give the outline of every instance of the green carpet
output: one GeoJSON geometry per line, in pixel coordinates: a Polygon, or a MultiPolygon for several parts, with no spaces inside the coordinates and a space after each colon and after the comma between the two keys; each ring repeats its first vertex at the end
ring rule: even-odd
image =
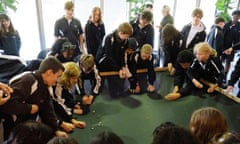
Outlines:
{"type": "MultiPolygon", "coordinates": [[[[103,94],[99,95],[91,107],[91,111],[89,114],[82,116],[76,116],[76,119],[82,120],[87,123],[87,127],[84,129],[75,129],[73,133],[70,134],[70,136],[76,138],[80,144],[88,144],[93,136],[104,130],[110,130],[114,132],[120,136],[126,144],[150,144],[152,140],[152,133],[155,128],[160,124],[164,122],[169,121],[173,122],[181,126],[188,128],[188,126],[192,111],[205,106],[211,106],[215,107],[219,109],[225,114],[228,124],[229,129],[235,131],[240,132],[240,112],[239,114],[240,105],[237,103],[220,94],[216,93],[211,94],[204,94],[196,96],[192,95],[184,97],[176,101],[167,101],[163,99],[155,99],[151,97],[146,94],[138,95],[133,95],[126,97],[118,99],[109,99],[109,96],[103,92],[103,94]]],[[[156,85],[160,88],[156,91],[162,96],[166,95],[170,91],[172,90],[172,82],[173,78],[169,76],[167,72],[157,73],[157,78],[156,85]]]]}

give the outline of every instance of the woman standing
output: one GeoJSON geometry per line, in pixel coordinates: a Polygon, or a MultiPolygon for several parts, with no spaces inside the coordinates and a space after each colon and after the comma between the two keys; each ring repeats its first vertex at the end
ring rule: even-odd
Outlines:
{"type": "Polygon", "coordinates": [[[12,55],[19,56],[20,49],[21,45],[21,42],[19,34],[14,28],[12,23],[9,17],[5,14],[1,14],[0,17],[0,50],[2,50],[4,54],[8,55],[12,55]]]}
{"type": "Polygon", "coordinates": [[[105,27],[103,22],[102,21],[101,9],[98,7],[94,7],[92,11],[92,13],[89,20],[88,20],[86,25],[85,28],[85,32],[86,42],[87,50],[88,54],[92,54],[96,59],[96,56],[98,49],[102,44],[103,39],[105,35],[105,27]]]}

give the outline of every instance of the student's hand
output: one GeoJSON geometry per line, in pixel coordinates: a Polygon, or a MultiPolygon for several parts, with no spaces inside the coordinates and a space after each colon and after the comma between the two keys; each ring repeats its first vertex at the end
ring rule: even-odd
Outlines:
{"type": "Polygon", "coordinates": [[[32,104],[31,112],[29,113],[33,114],[37,113],[39,109],[38,105],[34,104],[32,104]]]}
{"type": "Polygon", "coordinates": [[[229,85],[226,90],[226,93],[228,93],[233,90],[234,87],[230,85],[229,85]]]}
{"type": "Polygon", "coordinates": [[[209,93],[210,93],[214,92],[215,88],[219,85],[217,84],[213,84],[215,85],[210,86],[207,91],[209,93]]]}
{"type": "Polygon", "coordinates": [[[121,79],[125,79],[126,78],[126,74],[124,70],[122,69],[120,70],[119,71],[119,76],[121,79]]]}
{"type": "Polygon", "coordinates": [[[81,108],[75,109],[77,108],[74,108],[73,113],[77,115],[82,115],[83,114],[83,110],[81,108]]]}
{"type": "Polygon", "coordinates": [[[137,85],[135,89],[130,89],[130,91],[132,94],[136,94],[140,93],[141,90],[139,85],[137,85]]]}
{"type": "Polygon", "coordinates": [[[149,84],[147,89],[149,93],[150,92],[154,92],[155,90],[155,89],[154,85],[149,84]]]}
{"type": "Polygon", "coordinates": [[[177,93],[179,91],[179,87],[178,86],[174,86],[173,92],[171,93],[177,93]]]}
{"type": "Polygon", "coordinates": [[[171,72],[173,67],[172,63],[168,63],[168,71],[171,72]]]}
{"type": "Polygon", "coordinates": [[[92,103],[93,97],[94,96],[89,97],[91,96],[84,95],[82,98],[82,101],[84,105],[90,105],[92,103]]]}
{"type": "Polygon", "coordinates": [[[78,128],[85,128],[86,127],[86,123],[83,121],[79,121],[75,119],[72,119],[71,121],[74,126],[78,128]]]}
{"type": "Polygon", "coordinates": [[[80,109],[80,104],[75,104],[74,107],[76,109],[80,109]]]}
{"type": "Polygon", "coordinates": [[[0,90],[2,90],[5,94],[10,95],[13,91],[13,89],[7,85],[3,83],[0,82],[0,90]]]}
{"type": "Polygon", "coordinates": [[[63,121],[61,125],[61,129],[62,128],[65,130],[63,131],[69,132],[74,131],[72,130],[76,127],[71,123],[65,122],[63,121]]]}
{"type": "Polygon", "coordinates": [[[203,86],[198,80],[194,79],[192,81],[195,86],[196,87],[200,89],[204,87],[203,86]]]}
{"type": "Polygon", "coordinates": [[[55,135],[59,137],[63,137],[67,138],[68,136],[68,134],[67,133],[63,131],[57,130],[56,132],[55,130],[55,135]]]}
{"type": "Polygon", "coordinates": [[[4,94],[4,92],[0,90],[0,106],[6,103],[10,98],[10,94],[5,94],[7,95],[3,96],[4,94]]]}
{"type": "Polygon", "coordinates": [[[223,53],[226,53],[224,54],[230,55],[232,53],[233,49],[234,48],[230,48],[226,49],[223,53]]]}
{"type": "Polygon", "coordinates": [[[166,98],[164,99],[171,101],[179,99],[181,96],[181,94],[179,93],[170,93],[164,97],[166,98]]]}

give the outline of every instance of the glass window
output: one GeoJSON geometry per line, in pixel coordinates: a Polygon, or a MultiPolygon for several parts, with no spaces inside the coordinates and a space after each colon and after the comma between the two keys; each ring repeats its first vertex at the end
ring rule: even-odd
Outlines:
{"type": "Polygon", "coordinates": [[[40,46],[39,33],[36,14],[36,6],[35,1],[29,0],[31,1],[20,1],[18,5],[17,6],[17,11],[15,12],[10,11],[9,14],[15,28],[19,33],[21,40],[22,43],[20,52],[20,56],[24,58],[26,60],[32,59],[36,59],[38,54],[40,50],[40,46]]]}
{"type": "Polygon", "coordinates": [[[205,25],[207,29],[206,30],[208,33],[211,27],[214,23],[215,15],[215,11],[216,7],[215,5],[216,1],[208,0],[201,0],[200,7],[203,11],[204,17],[203,15],[202,21],[205,25]]]}
{"type": "Polygon", "coordinates": [[[128,21],[128,2],[127,4],[126,0],[104,0],[104,5],[103,20],[105,24],[106,34],[107,34],[116,29],[120,23],[128,21]]]}
{"type": "Polygon", "coordinates": [[[193,10],[195,9],[196,5],[196,0],[177,0],[176,11],[175,16],[174,20],[175,18],[175,25],[177,29],[181,31],[184,26],[185,25],[191,22],[192,20],[192,19],[191,15],[193,10]]]}
{"type": "Polygon", "coordinates": [[[55,40],[54,35],[54,25],[57,19],[61,18],[64,14],[64,2],[65,4],[66,0],[42,0],[43,18],[43,23],[44,27],[45,37],[46,48],[51,48],[55,40]]]}

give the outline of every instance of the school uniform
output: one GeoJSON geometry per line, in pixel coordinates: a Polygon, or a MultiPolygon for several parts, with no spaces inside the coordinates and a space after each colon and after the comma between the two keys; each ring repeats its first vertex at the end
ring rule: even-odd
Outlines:
{"type": "Polygon", "coordinates": [[[78,19],[74,18],[71,19],[71,21],[68,21],[63,15],[63,17],[59,19],[55,22],[54,35],[55,37],[68,38],[68,39],[72,44],[76,46],[75,51],[75,56],[79,55],[81,53],[80,50],[80,35],[84,34],[83,33],[82,27],[80,21],[78,19]]]}
{"type": "MultiPolygon", "coordinates": [[[[224,36],[224,50],[228,49],[229,48],[230,48],[236,44],[240,42],[240,22],[237,22],[237,24],[232,24],[232,21],[230,21],[224,25],[224,30],[223,28],[224,36]]],[[[226,57],[227,62],[231,62],[232,61],[234,57],[234,53],[232,53],[229,55],[224,56],[226,57]]],[[[240,45],[237,45],[233,48],[236,50],[240,49],[240,45]]]]}
{"type": "Polygon", "coordinates": [[[90,94],[91,95],[95,97],[96,96],[99,94],[101,83],[101,78],[96,67],[96,66],[95,64],[93,70],[89,73],[85,73],[82,68],[81,71],[79,82],[78,85],[79,85],[80,95],[81,97],[85,95],[86,95],[86,93],[84,85],[84,81],[86,80],[90,80],[91,87],[90,94]]]}
{"type": "Polygon", "coordinates": [[[223,29],[216,25],[212,26],[212,27],[207,37],[207,41],[211,47],[215,49],[217,51],[218,57],[222,56],[224,47],[224,36],[223,29]]]}
{"type": "MultiPolygon", "coordinates": [[[[9,101],[2,106],[0,108],[0,112],[8,115],[13,117],[12,122],[13,120],[15,124],[29,120],[37,120],[39,115],[39,118],[40,116],[42,122],[46,124],[50,127],[55,131],[57,130],[60,124],[60,121],[58,121],[56,116],[54,110],[51,98],[50,93],[52,90],[52,88],[45,84],[40,73],[38,71],[36,72],[26,72],[19,75],[11,79],[10,83],[10,87],[14,90],[9,101]],[[32,108],[31,104],[35,104],[38,105],[39,109],[37,113],[35,114],[30,114],[32,108]]],[[[8,124],[10,125],[5,125],[5,130],[9,131],[13,128],[14,124],[8,124]]]]}
{"type": "Polygon", "coordinates": [[[189,78],[191,79],[191,82],[194,78],[198,80],[202,79],[206,80],[212,83],[216,83],[220,86],[222,85],[222,81],[224,76],[224,69],[219,59],[218,58],[210,57],[208,61],[206,63],[200,62],[195,58],[187,73],[189,78]]]}
{"type": "Polygon", "coordinates": [[[192,82],[191,79],[190,80],[187,74],[188,69],[183,69],[179,63],[176,63],[175,67],[174,82],[174,86],[178,86],[179,90],[178,91],[181,95],[181,97],[185,96],[191,93],[195,87],[192,82]],[[184,83],[186,83],[186,84],[183,88],[184,83]]]}
{"type": "Polygon", "coordinates": [[[193,49],[195,45],[196,44],[200,42],[204,42],[206,38],[206,34],[205,29],[206,29],[203,23],[201,23],[196,27],[191,24],[193,23],[188,23],[190,24],[185,25],[182,30],[181,32],[183,36],[186,43],[185,44],[187,45],[183,46],[188,49],[193,50],[193,49]]]}
{"type": "Polygon", "coordinates": [[[51,96],[52,99],[55,112],[59,120],[69,122],[71,122],[72,117],[73,113],[74,107],[77,103],[74,99],[74,98],[70,91],[62,86],[61,84],[57,83],[57,85],[53,87],[53,94],[51,96]]]}
{"type": "Polygon", "coordinates": [[[124,53],[126,49],[127,44],[127,40],[121,40],[118,35],[118,31],[114,31],[114,32],[107,35],[105,39],[103,48],[100,49],[101,52],[98,53],[97,60],[99,65],[98,69],[101,71],[119,71],[124,65],[124,53]]]}
{"type": "Polygon", "coordinates": [[[154,29],[152,25],[153,24],[149,24],[142,28],[140,28],[138,23],[134,23],[132,24],[133,32],[133,33],[131,37],[137,38],[136,39],[138,43],[140,48],[145,44],[150,44],[153,48],[154,40],[154,29]]]}
{"type": "Polygon", "coordinates": [[[147,68],[148,72],[147,73],[148,79],[148,83],[152,85],[153,85],[156,78],[156,74],[154,70],[153,63],[153,54],[149,59],[145,60],[142,60],[140,55],[140,51],[138,51],[132,54],[128,64],[129,70],[133,76],[128,79],[130,83],[130,89],[135,89],[137,85],[138,82],[140,81],[137,76],[137,69],[140,69],[147,68]]]}
{"type": "Polygon", "coordinates": [[[184,50],[185,42],[181,33],[178,33],[178,34],[170,43],[164,44],[163,49],[164,47],[165,57],[165,61],[166,65],[168,63],[172,63],[174,67],[175,65],[178,53],[183,50],[184,50]]]}
{"type": "Polygon", "coordinates": [[[96,25],[90,20],[88,20],[86,25],[85,26],[85,32],[86,42],[87,50],[88,54],[92,54],[95,58],[96,57],[97,51],[101,46],[102,44],[103,39],[105,35],[105,27],[103,23],[98,23],[100,24],[96,25]]]}
{"type": "Polygon", "coordinates": [[[6,33],[2,33],[0,37],[0,49],[4,51],[4,54],[9,55],[19,56],[20,55],[21,41],[20,37],[18,33],[19,32],[15,32],[14,34],[8,32],[6,33]]]}
{"type": "MultiPolygon", "coordinates": [[[[233,86],[234,86],[234,85],[238,80],[239,82],[240,74],[240,58],[239,58],[232,73],[231,72],[231,77],[229,81],[228,80],[228,85],[233,86]]],[[[239,97],[240,99],[240,90],[237,95],[237,97],[239,97]]],[[[240,81],[238,84],[239,90],[240,88],[240,81]]]]}

